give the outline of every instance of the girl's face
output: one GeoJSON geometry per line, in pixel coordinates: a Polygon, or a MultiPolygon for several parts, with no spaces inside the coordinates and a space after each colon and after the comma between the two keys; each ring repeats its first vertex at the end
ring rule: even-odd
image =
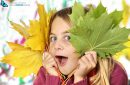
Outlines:
{"type": "Polygon", "coordinates": [[[79,56],[79,54],[75,52],[75,49],[71,44],[69,40],[70,40],[70,33],[68,31],[70,28],[69,24],[61,18],[60,17],[56,17],[53,21],[51,28],[50,41],[49,51],[52,56],[54,57],[56,62],[58,66],[60,71],[64,74],[67,75],[71,73],[77,66],[80,54],[79,56]]]}

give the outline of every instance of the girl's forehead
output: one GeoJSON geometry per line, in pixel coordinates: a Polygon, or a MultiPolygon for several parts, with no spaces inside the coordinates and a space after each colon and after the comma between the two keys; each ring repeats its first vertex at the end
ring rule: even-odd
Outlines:
{"type": "Polygon", "coordinates": [[[53,21],[51,28],[51,33],[56,34],[60,34],[58,33],[62,34],[60,33],[64,34],[62,33],[68,33],[69,28],[70,30],[70,25],[63,19],[59,17],[56,17],[53,21]]]}

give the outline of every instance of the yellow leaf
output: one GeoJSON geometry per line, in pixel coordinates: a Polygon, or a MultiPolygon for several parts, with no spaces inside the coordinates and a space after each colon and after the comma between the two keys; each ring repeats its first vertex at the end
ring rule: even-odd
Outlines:
{"type": "Polygon", "coordinates": [[[130,41],[128,41],[125,43],[123,44],[127,47],[130,47],[130,41]]]}
{"type": "Polygon", "coordinates": [[[124,26],[126,26],[128,22],[128,20],[130,16],[130,7],[126,2],[125,0],[122,0],[123,8],[124,8],[123,11],[123,20],[122,21],[124,26]]]}
{"type": "Polygon", "coordinates": [[[42,28],[45,27],[47,27],[47,14],[43,5],[39,4],[38,5],[38,11],[40,24],[42,28]]]}
{"type": "Polygon", "coordinates": [[[38,8],[39,20],[40,25],[41,29],[41,31],[43,34],[44,41],[46,41],[46,33],[48,29],[47,26],[47,14],[43,5],[38,4],[38,8]]]}
{"type": "Polygon", "coordinates": [[[112,57],[116,60],[117,60],[123,55],[125,54],[123,52],[119,52],[117,53],[112,57]]]}
{"type": "Polygon", "coordinates": [[[33,50],[38,50],[43,52],[45,48],[45,40],[43,36],[43,34],[41,30],[39,22],[36,20],[31,20],[30,23],[30,29],[28,31],[30,35],[26,41],[25,40],[26,47],[29,47],[33,50]]]}
{"type": "Polygon", "coordinates": [[[10,24],[14,27],[12,28],[15,29],[17,31],[25,38],[29,37],[29,35],[27,31],[27,28],[24,27],[19,24],[15,23],[11,21],[10,20],[10,24]]]}
{"type": "Polygon", "coordinates": [[[122,56],[124,55],[129,61],[130,59],[130,48],[127,48],[117,53],[112,57],[117,60],[122,56]]]}
{"type": "Polygon", "coordinates": [[[45,40],[44,39],[46,46],[48,44],[48,40],[49,30],[49,24],[51,16],[53,15],[55,11],[50,11],[47,13],[43,5],[38,4],[38,8],[39,18],[40,16],[39,20],[41,28],[41,30],[43,34],[43,36],[45,40]]]}
{"type": "Polygon", "coordinates": [[[30,68],[25,68],[27,69],[23,68],[15,68],[13,76],[16,77],[22,77],[23,78],[31,74],[33,72],[30,72],[30,68]],[[23,69],[24,69],[24,70],[23,71],[23,69]]]}
{"type": "Polygon", "coordinates": [[[34,36],[40,33],[42,33],[41,30],[40,26],[39,21],[35,20],[30,20],[30,26],[28,30],[28,34],[29,32],[30,36],[34,36]]]}
{"type": "Polygon", "coordinates": [[[44,51],[45,45],[44,41],[42,37],[42,34],[38,34],[38,35],[31,37],[28,38],[25,43],[27,48],[28,47],[29,47],[33,50],[38,50],[42,52],[44,51]]]}
{"type": "Polygon", "coordinates": [[[16,44],[11,42],[7,42],[9,46],[12,50],[24,49],[24,47],[19,44],[16,44]]]}
{"type": "Polygon", "coordinates": [[[122,51],[125,55],[128,60],[130,60],[130,48],[127,48],[122,51]]]}
{"type": "Polygon", "coordinates": [[[31,66],[30,68],[17,68],[14,70],[14,74],[13,75],[14,77],[22,77],[23,78],[33,73],[31,72],[31,69],[35,69],[35,71],[34,71],[35,72],[34,74],[37,74],[36,72],[38,72],[39,69],[33,68],[31,66]],[[35,71],[37,71],[35,72],[35,71]],[[31,69],[30,68],[31,68],[31,69]],[[24,70],[23,70],[24,69],[24,70]]]}
{"type": "Polygon", "coordinates": [[[16,71],[15,76],[19,76],[26,77],[26,76],[31,74],[32,73],[37,74],[38,70],[42,65],[42,53],[38,51],[33,51],[27,48],[24,49],[16,50],[10,53],[4,57],[2,58],[2,62],[10,64],[10,65],[14,66],[16,71]],[[21,72],[20,70],[18,69],[21,69],[21,72]],[[19,73],[18,71],[19,70],[19,73]]]}
{"type": "Polygon", "coordinates": [[[128,40],[130,40],[130,34],[128,37],[128,40]]]}
{"type": "Polygon", "coordinates": [[[26,23],[22,21],[24,20],[20,20],[20,21],[24,26],[26,28],[30,28],[25,24],[26,23]]]}

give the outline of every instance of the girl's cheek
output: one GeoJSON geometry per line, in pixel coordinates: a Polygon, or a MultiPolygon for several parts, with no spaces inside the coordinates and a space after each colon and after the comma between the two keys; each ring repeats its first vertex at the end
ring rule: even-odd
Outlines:
{"type": "Polygon", "coordinates": [[[65,47],[69,48],[70,52],[75,52],[76,50],[72,45],[70,42],[70,41],[65,40],[63,43],[64,43],[65,47]]]}
{"type": "Polygon", "coordinates": [[[54,52],[54,43],[50,43],[49,48],[49,52],[52,53],[54,52]]]}
{"type": "Polygon", "coordinates": [[[63,41],[64,45],[67,46],[71,46],[71,45],[70,41],[64,40],[63,41]]]}

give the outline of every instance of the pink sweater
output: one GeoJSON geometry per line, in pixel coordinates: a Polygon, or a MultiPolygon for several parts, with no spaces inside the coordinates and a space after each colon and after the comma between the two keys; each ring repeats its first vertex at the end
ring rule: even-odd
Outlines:
{"type": "MultiPolygon", "coordinates": [[[[44,67],[42,66],[40,69],[36,78],[34,81],[34,84],[32,85],[61,85],[61,81],[59,77],[58,76],[54,76],[52,75],[46,74],[46,71],[44,67]]],[[[114,68],[114,69],[112,73],[111,72],[110,81],[110,85],[128,85],[128,78],[125,71],[120,67],[120,64],[119,66],[116,62],[114,68]]],[[[71,77],[67,83],[67,85],[89,85],[88,82],[88,81],[89,80],[85,79],[76,83],[73,83],[74,79],[74,77],[71,77]]]]}

